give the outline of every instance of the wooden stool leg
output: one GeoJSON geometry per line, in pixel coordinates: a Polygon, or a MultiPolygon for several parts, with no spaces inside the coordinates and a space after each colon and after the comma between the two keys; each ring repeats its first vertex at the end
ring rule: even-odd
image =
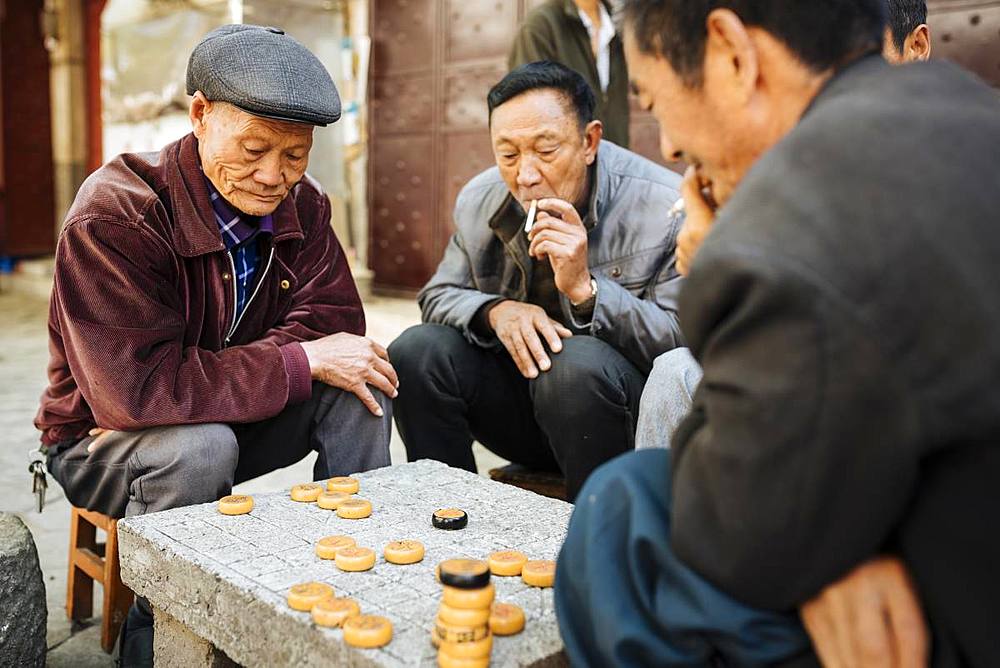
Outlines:
{"type": "Polygon", "coordinates": [[[68,618],[75,621],[90,618],[93,613],[93,579],[78,566],[78,549],[83,548],[96,549],[96,527],[85,520],[80,514],[78,509],[74,507],[72,511],[70,529],[69,564],[68,569],[66,609],[68,618]]]}
{"type": "Polygon", "coordinates": [[[118,634],[133,600],[133,593],[123,584],[120,575],[117,540],[117,520],[109,520],[106,529],[107,536],[104,559],[104,592],[103,615],[101,638],[101,644],[104,651],[110,653],[113,649],[118,634]]]}

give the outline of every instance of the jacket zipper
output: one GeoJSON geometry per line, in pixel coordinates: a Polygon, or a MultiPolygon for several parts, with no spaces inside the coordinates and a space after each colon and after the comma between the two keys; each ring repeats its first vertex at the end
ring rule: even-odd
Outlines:
{"type": "Polygon", "coordinates": [[[272,245],[270,249],[268,260],[254,290],[241,313],[237,316],[235,312],[238,300],[236,284],[237,276],[234,261],[230,253],[226,253],[232,269],[234,309],[234,321],[225,338],[223,347],[227,347],[232,337],[246,312],[248,311],[254,299],[257,295],[272,263],[274,255],[274,246],[272,245]]]}
{"type": "Polygon", "coordinates": [[[522,264],[517,256],[516,250],[513,245],[505,241],[504,244],[506,251],[520,271],[522,279],[521,283],[520,296],[518,297],[518,301],[525,301],[527,298],[527,273],[526,269],[522,264]]]}

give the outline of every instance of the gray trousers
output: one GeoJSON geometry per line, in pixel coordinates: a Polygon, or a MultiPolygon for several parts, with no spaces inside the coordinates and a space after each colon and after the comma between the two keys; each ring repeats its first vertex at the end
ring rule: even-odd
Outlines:
{"type": "Polygon", "coordinates": [[[702,379],[702,369],[687,348],[678,348],[660,355],[655,359],[653,368],[648,378],[641,398],[636,435],[636,449],[669,448],[672,435],[682,420],[691,411],[693,393],[702,379]]]}
{"type": "Polygon", "coordinates": [[[134,432],[112,432],[91,453],[86,450],[95,438],[87,437],[49,458],[49,469],[74,506],[95,510],[117,518],[216,500],[230,493],[233,485],[298,462],[313,450],[319,452],[313,475],[316,480],[390,465],[391,401],[372,387],[372,392],[384,410],[384,418],[376,417],[352,394],[315,381],[310,400],[287,407],[277,416],[257,423],[162,426],[134,432]]]}

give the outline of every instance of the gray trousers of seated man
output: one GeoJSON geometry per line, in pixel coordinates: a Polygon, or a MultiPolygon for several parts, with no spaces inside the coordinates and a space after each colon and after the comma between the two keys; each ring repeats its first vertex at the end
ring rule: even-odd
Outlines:
{"type": "Polygon", "coordinates": [[[678,426],[691,409],[694,393],[703,376],[702,369],[687,348],[676,348],[657,357],[642,394],[636,433],[636,450],[652,448],[669,448],[672,436],[678,426]]]}
{"type": "Polygon", "coordinates": [[[315,450],[318,454],[312,478],[316,480],[390,465],[391,401],[373,387],[371,391],[384,410],[384,418],[373,415],[354,394],[315,381],[310,400],[287,407],[279,415],[261,422],[242,424],[206,424],[157,427],[135,432],[112,432],[90,452],[86,451],[94,436],[62,448],[49,459],[49,469],[73,505],[119,518],[216,500],[230,493],[232,485],[296,463],[315,450]]]}

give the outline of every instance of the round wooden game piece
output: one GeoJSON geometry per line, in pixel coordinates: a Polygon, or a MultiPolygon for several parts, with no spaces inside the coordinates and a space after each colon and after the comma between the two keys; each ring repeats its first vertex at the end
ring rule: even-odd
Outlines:
{"type": "Polygon", "coordinates": [[[287,595],[287,603],[292,609],[309,612],[319,601],[334,595],[334,590],[330,585],[319,582],[307,582],[293,585],[287,595]]]}
{"type": "Polygon", "coordinates": [[[306,483],[293,486],[290,493],[291,499],[298,502],[315,502],[323,490],[322,485],[315,483],[306,483]]]}
{"type": "Polygon", "coordinates": [[[351,498],[341,502],[337,507],[336,512],[339,517],[347,519],[359,519],[369,517],[372,511],[372,507],[370,502],[363,499],[351,498]]]}
{"type": "Polygon", "coordinates": [[[522,569],[522,578],[525,583],[532,586],[541,587],[552,587],[554,583],[556,566],[556,562],[549,560],[540,560],[536,561],[526,561],[522,569]]]}
{"type": "Polygon", "coordinates": [[[437,568],[438,579],[443,585],[464,589],[476,589],[484,587],[490,582],[490,573],[488,564],[482,560],[462,559],[450,559],[440,563],[437,568]]]}
{"type": "Polygon", "coordinates": [[[423,544],[414,540],[401,540],[388,543],[384,549],[384,556],[387,562],[402,565],[417,563],[423,559],[425,552],[423,544]]]}
{"type": "Polygon", "coordinates": [[[457,530],[465,528],[468,522],[468,515],[462,510],[455,508],[447,508],[435,511],[432,516],[432,526],[439,529],[450,530],[457,530]]]}
{"type": "Polygon", "coordinates": [[[384,617],[373,615],[357,615],[347,619],[343,625],[344,641],[353,646],[363,648],[374,648],[384,646],[391,641],[393,628],[391,621],[384,617]]]}
{"type": "Polygon", "coordinates": [[[218,503],[219,512],[225,515],[240,515],[249,513],[254,507],[253,497],[246,495],[229,495],[220,499],[218,503]]]}
{"type": "Polygon", "coordinates": [[[444,641],[451,642],[470,642],[482,639],[489,633],[489,629],[487,625],[466,626],[458,626],[447,624],[438,616],[435,620],[435,627],[432,632],[432,636],[436,637],[438,642],[444,641]]]}
{"type": "Polygon", "coordinates": [[[336,510],[342,502],[351,498],[351,495],[343,492],[334,492],[322,491],[316,499],[316,504],[321,508],[329,510],[336,510]]]}
{"type": "Polygon", "coordinates": [[[334,628],[339,627],[349,618],[361,614],[360,607],[354,599],[346,598],[328,597],[315,604],[311,611],[312,617],[315,623],[321,626],[334,628]]]}
{"type": "Polygon", "coordinates": [[[454,658],[467,659],[476,659],[489,658],[492,649],[493,639],[492,635],[488,633],[485,637],[479,640],[464,642],[453,642],[441,641],[439,647],[439,651],[449,655],[454,658]]]}
{"type": "Polygon", "coordinates": [[[353,546],[349,547],[341,548],[336,554],[334,558],[336,564],[341,570],[351,572],[357,572],[369,570],[374,566],[376,559],[376,555],[374,551],[369,548],[353,546]]]}
{"type": "Polygon", "coordinates": [[[499,576],[516,576],[521,575],[523,566],[527,561],[527,556],[521,552],[513,550],[495,552],[489,555],[488,560],[489,566],[492,574],[499,576]]]}
{"type": "Polygon", "coordinates": [[[454,608],[469,609],[480,609],[489,608],[493,601],[495,596],[494,584],[490,583],[485,587],[477,589],[460,589],[447,586],[443,587],[443,591],[442,602],[454,608]]]}
{"type": "Polygon", "coordinates": [[[327,483],[327,490],[330,492],[340,492],[348,494],[354,494],[358,492],[360,487],[358,479],[350,477],[342,476],[330,478],[327,483]]]}
{"type": "Polygon", "coordinates": [[[316,545],[315,550],[316,555],[322,559],[334,559],[338,551],[344,548],[356,546],[356,542],[353,538],[338,535],[325,537],[319,540],[316,545]]]}
{"type": "Polygon", "coordinates": [[[493,634],[500,636],[514,635],[522,631],[525,625],[525,615],[522,609],[518,606],[513,604],[498,602],[493,605],[489,621],[489,627],[493,634]]]}
{"type": "Polygon", "coordinates": [[[481,658],[461,658],[455,657],[439,649],[437,659],[439,668],[488,668],[489,664],[489,657],[481,658]]]}
{"type": "Polygon", "coordinates": [[[480,609],[471,609],[455,608],[443,603],[439,607],[438,615],[439,619],[446,624],[456,626],[470,627],[487,625],[490,615],[490,609],[488,606],[480,609]]]}

